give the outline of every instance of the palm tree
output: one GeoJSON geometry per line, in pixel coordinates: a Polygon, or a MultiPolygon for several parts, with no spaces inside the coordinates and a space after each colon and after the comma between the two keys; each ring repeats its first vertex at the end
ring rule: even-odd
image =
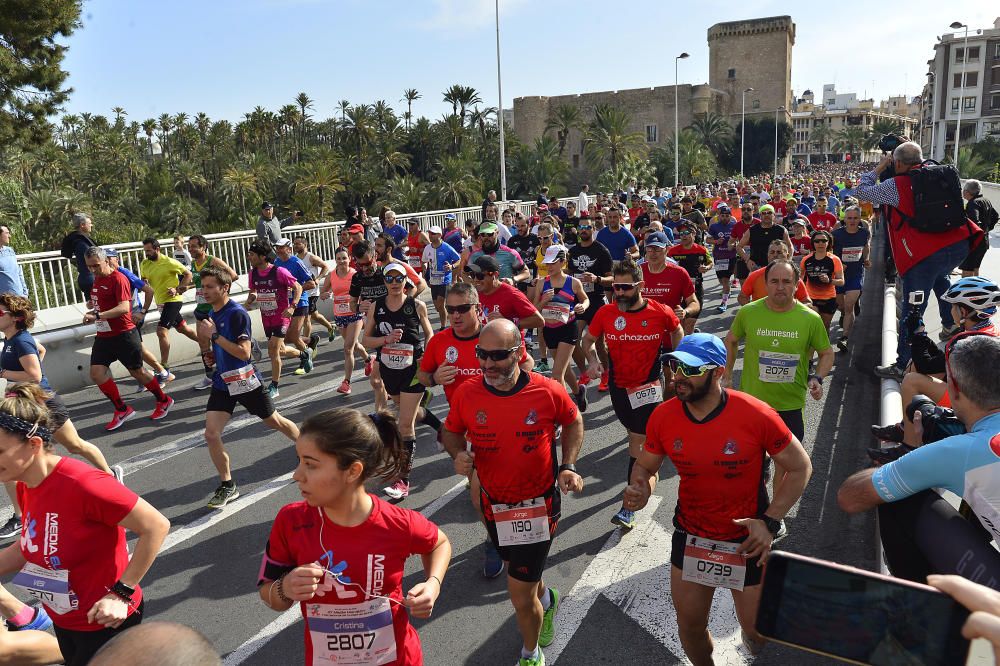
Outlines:
{"type": "Polygon", "coordinates": [[[437,187],[438,205],[460,207],[469,205],[482,193],[481,183],[475,178],[470,163],[458,156],[448,156],[441,160],[435,183],[437,187]]]}
{"type": "Polygon", "coordinates": [[[403,176],[395,176],[386,182],[385,191],[379,203],[387,205],[396,212],[405,213],[419,212],[427,207],[427,191],[426,184],[410,174],[403,176]]]}
{"type": "Polygon", "coordinates": [[[468,108],[474,105],[484,103],[478,92],[475,88],[468,86],[459,86],[460,92],[458,99],[459,107],[459,116],[464,126],[466,113],[468,108]]]}
{"type": "Polygon", "coordinates": [[[235,195],[239,203],[243,224],[248,226],[249,222],[246,207],[246,196],[257,192],[257,182],[254,173],[243,165],[236,164],[227,168],[222,177],[223,187],[231,196],[235,195]]]}
{"type": "Polygon", "coordinates": [[[414,88],[405,89],[403,100],[405,100],[407,104],[406,129],[410,130],[410,120],[412,117],[412,103],[416,100],[422,97],[418,91],[414,88]]]}
{"type": "Polygon", "coordinates": [[[873,122],[868,135],[865,141],[864,147],[869,150],[875,150],[881,137],[887,134],[892,134],[901,135],[903,131],[903,127],[901,122],[896,120],[885,118],[880,118],[873,122]]]}
{"type": "Polygon", "coordinates": [[[366,104],[360,104],[350,108],[347,113],[347,119],[344,124],[347,132],[353,139],[356,149],[359,169],[363,165],[365,148],[371,143],[375,136],[375,119],[371,107],[366,104]]]}
{"type": "Polygon", "coordinates": [[[309,118],[306,111],[313,108],[313,100],[304,92],[300,92],[294,100],[299,107],[299,127],[296,156],[296,162],[301,161],[301,153],[304,148],[305,138],[305,129],[306,123],[309,118]]]}
{"type": "Polygon", "coordinates": [[[863,147],[868,135],[864,128],[859,125],[848,125],[834,134],[834,146],[837,151],[841,153],[858,153],[863,147]]]}
{"type": "Polygon", "coordinates": [[[713,112],[709,112],[694,119],[689,127],[703,144],[708,147],[711,152],[717,158],[733,136],[733,129],[724,115],[713,112]]]}
{"type": "Polygon", "coordinates": [[[981,179],[985,179],[992,169],[991,165],[981,157],[974,155],[971,147],[959,147],[957,168],[963,178],[981,179]]]}
{"type": "Polygon", "coordinates": [[[459,100],[462,96],[464,87],[458,84],[456,84],[449,87],[443,94],[443,101],[452,105],[453,109],[453,115],[458,115],[459,109],[459,100]]]}
{"type": "Polygon", "coordinates": [[[119,106],[112,107],[112,112],[115,116],[115,124],[117,125],[123,122],[123,117],[127,115],[125,109],[119,106]]]}
{"type": "Polygon", "coordinates": [[[346,122],[346,115],[348,111],[351,107],[350,100],[339,100],[338,107],[341,112],[341,122],[346,122]]]}
{"type": "Polygon", "coordinates": [[[833,137],[833,132],[830,126],[821,120],[820,123],[812,128],[809,135],[810,144],[820,153],[825,155],[829,152],[826,149],[827,145],[833,137]]]}
{"type": "Polygon", "coordinates": [[[331,161],[316,161],[301,164],[297,172],[297,176],[295,185],[297,189],[306,192],[316,192],[318,200],[319,216],[319,221],[325,220],[326,195],[331,195],[344,190],[344,186],[335,164],[331,161]]]}
{"type": "Polygon", "coordinates": [[[551,136],[545,135],[536,139],[532,147],[523,146],[512,153],[511,176],[511,190],[521,196],[529,196],[539,191],[541,187],[561,183],[568,173],[569,165],[560,155],[557,140],[551,136]]]}
{"type": "Polygon", "coordinates": [[[483,144],[486,144],[486,122],[491,115],[497,115],[497,107],[487,107],[481,110],[476,106],[469,114],[469,120],[468,124],[469,128],[477,129],[483,144]]]}
{"type": "Polygon", "coordinates": [[[545,132],[556,131],[558,146],[558,154],[561,159],[570,133],[573,129],[581,129],[583,125],[582,117],[579,108],[575,106],[565,105],[561,105],[554,110],[550,115],[545,126],[545,132]]]}
{"type": "Polygon", "coordinates": [[[584,142],[584,151],[593,166],[598,166],[608,160],[612,169],[616,168],[623,156],[640,154],[644,146],[644,138],[639,132],[629,132],[631,117],[626,111],[607,105],[598,105],[595,109],[595,118],[586,130],[584,142]]]}

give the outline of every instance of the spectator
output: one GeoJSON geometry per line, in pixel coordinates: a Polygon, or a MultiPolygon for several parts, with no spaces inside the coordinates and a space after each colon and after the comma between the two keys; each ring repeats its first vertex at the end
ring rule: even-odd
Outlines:
{"type": "Polygon", "coordinates": [[[577,205],[577,210],[581,215],[583,211],[588,211],[589,207],[589,185],[585,183],[582,185],[581,190],[578,196],[577,205]]]}
{"type": "Polygon", "coordinates": [[[953,598],[971,612],[961,629],[963,637],[970,640],[981,638],[989,641],[992,645],[995,663],[1000,663],[1000,593],[985,586],[971,582],[960,576],[948,575],[933,575],[928,577],[927,583],[953,598]]]}
{"type": "Polygon", "coordinates": [[[186,268],[190,269],[192,265],[192,258],[186,247],[186,242],[184,236],[178,235],[173,238],[173,258],[180,263],[186,268]]]}
{"type": "MultiPolygon", "coordinates": [[[[372,243],[377,239],[378,235],[383,232],[383,228],[379,220],[371,218],[368,214],[366,208],[360,207],[358,210],[360,222],[365,230],[364,235],[365,239],[372,243]]],[[[389,209],[385,208],[382,210],[386,211],[389,209]]]]}
{"type": "Polygon", "coordinates": [[[540,206],[544,204],[548,204],[549,199],[548,196],[549,191],[549,187],[543,186],[540,190],[540,192],[536,200],[536,204],[540,206]]]}
{"type": "Polygon", "coordinates": [[[295,211],[292,216],[281,220],[275,219],[273,204],[267,201],[263,201],[261,208],[261,213],[256,225],[256,234],[258,239],[268,241],[273,247],[282,237],[282,229],[290,225],[297,219],[302,217],[302,211],[295,211]]]}
{"type": "Polygon", "coordinates": [[[11,233],[9,227],[0,225],[0,293],[10,293],[27,298],[28,294],[22,268],[18,263],[16,253],[10,245],[11,233]]]}
{"type": "MultiPolygon", "coordinates": [[[[982,196],[982,186],[979,180],[969,179],[963,184],[963,198],[967,201],[966,212],[969,219],[980,227],[985,234],[989,234],[998,221],[998,213],[993,207],[990,201],[982,196]]],[[[973,249],[959,267],[962,271],[963,277],[978,276],[980,267],[988,247],[988,242],[983,242],[973,249]]]]}
{"type": "Polygon", "coordinates": [[[943,331],[941,339],[945,339],[959,329],[951,314],[951,308],[940,299],[950,286],[949,275],[970,253],[970,241],[974,245],[982,242],[982,232],[974,225],[965,225],[940,233],[930,233],[917,230],[905,220],[916,212],[913,193],[907,172],[922,167],[923,158],[920,146],[913,142],[905,142],[896,147],[892,154],[886,154],[873,171],[862,174],[859,186],[851,193],[860,200],[887,206],[888,217],[886,226],[896,268],[902,280],[902,316],[895,363],[876,367],[878,377],[901,381],[911,354],[910,347],[911,327],[905,324],[910,318],[910,312],[915,307],[921,317],[926,307],[927,296],[932,289],[937,296],[943,331]],[[891,166],[896,175],[881,182],[877,180],[891,166]]]}
{"type": "Polygon", "coordinates": [[[497,198],[496,190],[489,190],[482,204],[482,220],[487,220],[487,211],[490,206],[494,205],[497,198]]]}
{"type": "Polygon", "coordinates": [[[80,212],[73,215],[73,222],[74,230],[63,239],[61,250],[61,256],[74,261],[78,272],[78,286],[85,300],[89,300],[91,296],[91,291],[94,281],[94,276],[86,264],[85,254],[88,248],[96,245],[90,235],[93,229],[93,222],[89,214],[80,212]]]}

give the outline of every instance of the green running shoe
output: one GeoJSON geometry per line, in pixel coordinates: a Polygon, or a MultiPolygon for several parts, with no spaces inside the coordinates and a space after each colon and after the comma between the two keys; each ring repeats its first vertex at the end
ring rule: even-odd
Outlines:
{"type": "Polygon", "coordinates": [[[521,657],[518,662],[516,666],[544,666],[545,662],[544,655],[541,650],[538,650],[538,658],[529,658],[521,657]]]}
{"type": "MultiPolygon", "coordinates": [[[[548,609],[544,613],[543,620],[538,642],[541,647],[547,647],[553,642],[555,633],[554,618],[558,610],[559,598],[559,592],[554,588],[548,588],[551,596],[551,603],[548,609]]],[[[540,663],[545,663],[543,657],[540,663]]]]}

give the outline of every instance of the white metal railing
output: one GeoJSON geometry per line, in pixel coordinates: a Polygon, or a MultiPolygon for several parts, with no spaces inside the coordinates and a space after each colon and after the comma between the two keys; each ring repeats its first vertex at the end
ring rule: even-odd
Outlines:
{"type": "MultiPolygon", "coordinates": [[[[66,259],[57,251],[20,255],[17,260],[24,272],[29,297],[38,311],[70,305],[83,303],[84,299],[77,286],[77,272],[73,261],[66,259]]],[[[254,230],[242,230],[206,235],[209,255],[218,256],[241,275],[249,271],[245,250],[256,235],[254,230]]],[[[306,237],[311,251],[320,256],[329,259],[333,258],[338,244],[338,233],[346,221],[340,220],[315,224],[288,226],[283,231],[289,235],[302,235],[306,237]]],[[[481,206],[466,207],[397,215],[397,222],[420,217],[423,230],[435,225],[445,227],[447,214],[456,214],[461,228],[467,218],[481,219],[481,206]]],[[[138,274],[140,264],[144,257],[141,241],[114,244],[119,253],[121,265],[138,274]]],[[[509,201],[518,211],[528,216],[535,204],[531,201],[509,201]]],[[[160,239],[165,252],[171,252],[172,239],[160,239]]],[[[567,197],[559,201],[576,201],[576,197],[567,197]]],[[[592,195],[590,201],[596,200],[592,195]]]]}

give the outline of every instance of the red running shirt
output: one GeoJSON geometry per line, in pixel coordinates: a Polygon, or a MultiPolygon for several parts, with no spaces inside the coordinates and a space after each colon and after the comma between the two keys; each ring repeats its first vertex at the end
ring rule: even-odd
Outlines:
{"type": "MultiPolygon", "coordinates": [[[[303,501],[284,506],[275,518],[266,548],[265,560],[291,568],[318,561],[329,570],[339,574],[347,581],[362,586],[342,585],[333,581],[334,589],[299,605],[305,622],[305,664],[326,663],[315,659],[308,612],[314,607],[355,605],[366,601],[366,595],[384,595],[397,600],[403,600],[402,582],[405,562],[411,555],[430,553],[438,541],[438,527],[417,512],[390,504],[372,495],[373,510],[364,523],[353,527],[338,526],[323,515],[323,546],[319,545],[321,512],[303,501]]],[[[423,664],[421,645],[416,631],[409,622],[407,611],[394,603],[390,603],[397,658],[387,663],[396,666],[417,666],[423,664]]],[[[315,628],[320,629],[319,622],[313,620],[315,628]]],[[[323,583],[331,583],[329,574],[323,583]]]]}
{"type": "MultiPolygon", "coordinates": [[[[131,303],[131,287],[126,277],[119,271],[115,270],[109,276],[96,276],[91,291],[91,308],[100,312],[109,310],[116,307],[123,301],[131,303]]],[[[115,318],[97,320],[95,324],[97,328],[96,337],[114,337],[135,327],[131,316],[131,309],[127,309],[125,313],[115,318]]]]}
{"type": "Polygon", "coordinates": [[[599,309],[588,327],[591,334],[596,337],[604,336],[610,359],[610,375],[615,385],[621,388],[637,387],[659,376],[661,346],[670,347],[670,334],[680,326],[679,320],[672,310],[658,302],[647,300],[645,307],[637,311],[621,312],[616,304],[608,304],[599,309]]]}
{"type": "Polygon", "coordinates": [[[701,423],[694,421],[681,401],[675,397],[659,405],[653,412],[647,424],[645,450],[653,454],[669,456],[680,476],[675,522],[686,532],[709,539],[732,540],[747,536],[747,530],[731,521],[740,518],[755,518],[768,506],[764,474],[765,453],[773,456],[784,450],[792,442],[792,434],[772,407],[748,394],[732,390],[724,390],[724,403],[701,423]]]}
{"type": "MultiPolygon", "coordinates": [[[[554,437],[556,425],[568,425],[577,419],[577,408],[561,384],[536,373],[522,373],[512,394],[497,392],[482,381],[466,382],[453,396],[449,413],[444,425],[450,432],[462,434],[471,442],[477,472],[483,488],[493,502],[515,503],[551,493],[557,476],[556,442],[554,437]]],[[[483,503],[485,518],[492,518],[492,512],[488,503],[483,503]]]]}
{"type": "Polygon", "coordinates": [[[537,313],[536,308],[524,294],[516,288],[506,283],[501,283],[496,291],[488,295],[480,292],[479,297],[482,308],[483,324],[487,321],[486,317],[493,312],[499,312],[501,316],[517,324],[520,320],[531,316],[537,313]]]}
{"type": "MultiPolygon", "coordinates": [[[[33,488],[17,482],[17,499],[23,513],[23,524],[20,540],[21,553],[28,562],[49,570],[68,570],[70,587],[77,597],[79,607],[64,614],[58,614],[46,605],[47,610],[55,625],[62,629],[86,632],[104,630],[103,625],[88,623],[87,614],[96,602],[108,594],[108,589],[119,580],[129,562],[124,528],[117,524],[131,512],[139,499],[138,495],[117,481],[113,476],[80,461],[63,457],[39,485],[33,488]]],[[[135,609],[142,600],[142,589],[137,586],[130,611],[135,609]]]]}
{"type": "MultiPolygon", "coordinates": [[[[434,335],[428,342],[423,355],[420,360],[420,369],[429,373],[433,373],[447,362],[459,370],[451,384],[442,385],[447,401],[451,404],[453,395],[461,385],[470,380],[482,378],[482,371],[475,352],[479,337],[478,331],[472,338],[462,338],[457,336],[451,327],[434,335]]],[[[522,353],[518,363],[524,363],[529,359],[526,350],[522,345],[522,353]]]]}
{"type": "Polygon", "coordinates": [[[823,213],[816,212],[810,213],[807,217],[814,231],[832,231],[837,226],[838,218],[833,214],[828,211],[823,213]]]}
{"type": "Polygon", "coordinates": [[[681,305],[684,299],[695,293],[694,283],[686,270],[678,265],[668,262],[664,270],[658,273],[653,273],[646,262],[641,265],[643,284],[642,293],[645,298],[666,305],[671,310],[681,305]]]}

